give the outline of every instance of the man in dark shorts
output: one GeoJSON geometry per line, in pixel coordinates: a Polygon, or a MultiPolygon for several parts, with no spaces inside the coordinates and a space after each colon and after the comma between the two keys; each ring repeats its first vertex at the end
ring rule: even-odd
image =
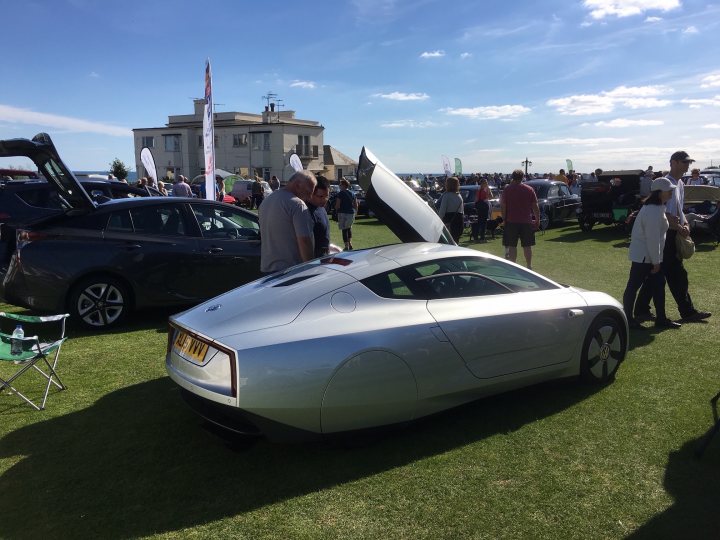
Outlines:
{"type": "Polygon", "coordinates": [[[534,231],[538,228],[540,212],[536,194],[531,187],[522,183],[524,175],[523,170],[517,169],[512,172],[511,182],[503,191],[501,195],[501,205],[504,228],[503,235],[503,244],[506,248],[506,259],[516,263],[517,255],[517,243],[520,238],[527,266],[531,270],[532,256],[532,246],[535,245],[534,231]]]}
{"type": "Polygon", "coordinates": [[[313,222],[314,248],[314,257],[320,257],[329,254],[330,237],[329,220],[326,210],[326,206],[329,198],[329,182],[323,175],[316,175],[317,184],[313,192],[305,201],[313,222]]]}

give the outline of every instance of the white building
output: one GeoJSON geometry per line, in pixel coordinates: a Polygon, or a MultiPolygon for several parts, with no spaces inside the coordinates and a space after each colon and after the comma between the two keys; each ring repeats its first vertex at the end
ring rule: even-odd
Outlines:
{"type": "MultiPolygon", "coordinates": [[[[273,175],[285,182],[294,172],[289,165],[289,158],[294,152],[298,155],[306,169],[318,173],[325,169],[323,136],[324,128],[318,121],[295,119],[295,111],[277,111],[274,103],[270,103],[262,114],[235,112],[214,113],[215,149],[215,167],[246,176],[256,174],[268,180],[273,175]]],[[[141,149],[146,146],[152,150],[159,176],[173,178],[180,173],[191,179],[204,172],[203,125],[204,99],[196,99],[194,103],[194,114],[169,116],[166,127],[133,129],[136,167],[139,176],[147,175],[140,158],[141,149]]]]}

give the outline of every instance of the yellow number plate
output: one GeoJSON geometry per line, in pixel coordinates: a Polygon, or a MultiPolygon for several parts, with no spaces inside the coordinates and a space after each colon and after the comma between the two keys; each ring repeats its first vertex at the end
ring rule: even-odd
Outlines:
{"type": "Polygon", "coordinates": [[[173,351],[184,358],[201,364],[204,363],[206,355],[208,351],[208,344],[202,342],[183,332],[178,332],[173,344],[173,351]]]}

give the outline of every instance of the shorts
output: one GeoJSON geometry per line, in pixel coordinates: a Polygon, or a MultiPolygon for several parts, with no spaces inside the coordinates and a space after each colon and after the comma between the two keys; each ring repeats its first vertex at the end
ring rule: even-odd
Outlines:
{"type": "Polygon", "coordinates": [[[507,247],[517,247],[518,239],[520,239],[522,247],[529,247],[535,245],[535,238],[533,225],[526,223],[505,223],[503,231],[503,245],[507,247]]]}
{"type": "Polygon", "coordinates": [[[349,214],[351,213],[342,213],[338,212],[337,215],[338,221],[338,225],[340,230],[347,229],[351,228],[354,222],[355,217],[355,213],[349,214]]]}

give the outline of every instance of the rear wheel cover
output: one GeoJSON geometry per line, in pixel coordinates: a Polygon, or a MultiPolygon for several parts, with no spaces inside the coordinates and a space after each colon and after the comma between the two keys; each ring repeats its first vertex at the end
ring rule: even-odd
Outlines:
{"type": "Polygon", "coordinates": [[[107,277],[98,277],[98,278],[86,280],[77,286],[71,300],[71,309],[74,315],[78,317],[84,325],[95,328],[105,328],[119,323],[124,317],[129,307],[128,303],[129,297],[125,287],[117,280],[107,277]]]}

